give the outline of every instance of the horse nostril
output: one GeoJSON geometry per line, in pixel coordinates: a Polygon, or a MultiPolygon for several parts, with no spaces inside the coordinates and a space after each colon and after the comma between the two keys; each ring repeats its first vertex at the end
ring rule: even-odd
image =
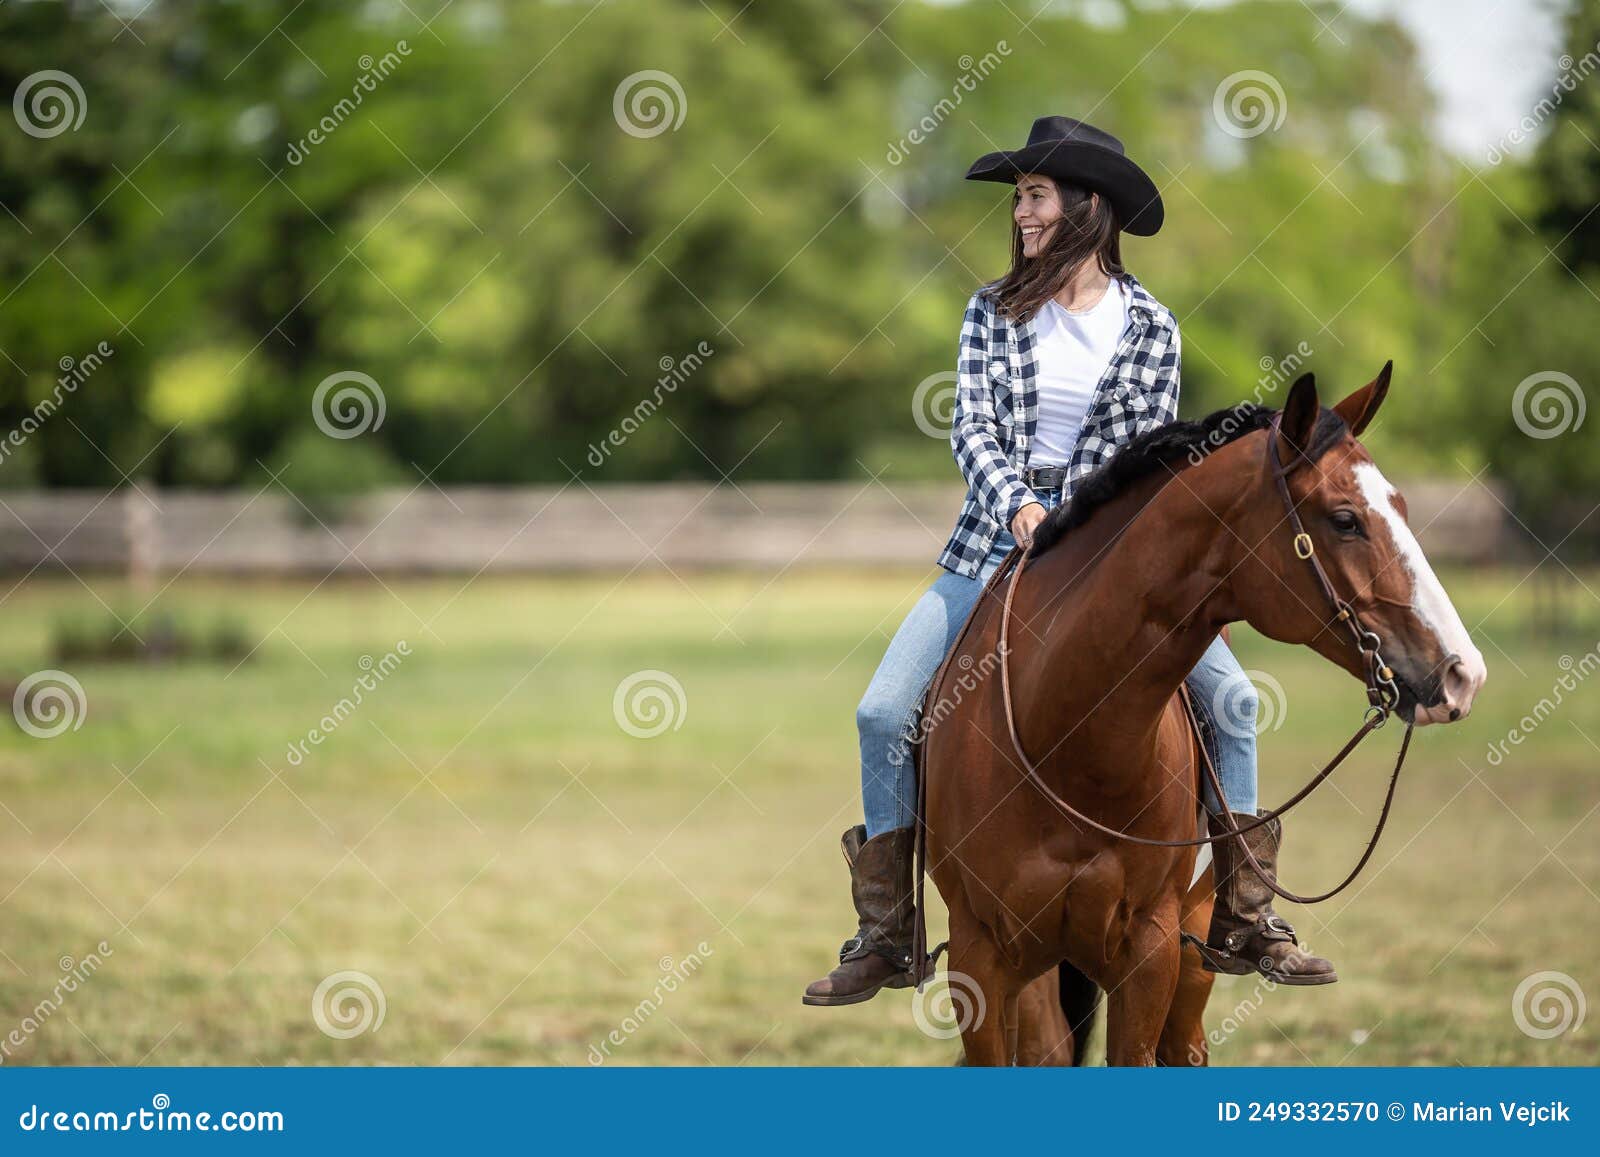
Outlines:
{"type": "Polygon", "coordinates": [[[1482,680],[1471,664],[1457,656],[1449,662],[1441,680],[1442,706],[1446,708],[1448,721],[1453,722],[1463,718],[1472,705],[1477,685],[1482,680]]]}

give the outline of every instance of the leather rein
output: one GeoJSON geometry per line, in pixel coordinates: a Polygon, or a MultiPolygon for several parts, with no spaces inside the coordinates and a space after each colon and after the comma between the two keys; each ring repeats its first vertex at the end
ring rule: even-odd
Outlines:
{"type": "MultiPolygon", "coordinates": [[[[1014,597],[1026,562],[1027,548],[1015,547],[992,576],[987,589],[996,587],[1011,569],[1002,610],[998,647],[1004,710],[1011,742],[1027,779],[1059,812],[1075,823],[1124,842],[1151,847],[1195,847],[1235,839],[1247,863],[1277,896],[1294,903],[1308,904],[1326,901],[1346,889],[1367,865],[1386,826],[1414,726],[1414,719],[1408,720],[1373,834],[1354,867],[1338,885],[1321,894],[1303,895],[1284,888],[1259,863],[1242,835],[1285,815],[1323,783],[1365,737],[1385,723],[1401,699],[1393,669],[1381,658],[1381,638],[1363,624],[1353,607],[1336,592],[1297,511],[1286,480],[1299,461],[1285,468],[1278,453],[1281,412],[1275,413],[1268,428],[1264,456],[1294,532],[1293,545],[1297,557],[1308,562],[1334,614],[1327,625],[1345,624],[1365,662],[1365,682],[1369,705],[1362,725],[1305,785],[1278,808],[1261,813],[1249,823],[1237,824],[1202,736],[1196,733],[1206,779],[1221,806],[1222,834],[1182,840],[1156,840],[1112,828],[1082,813],[1046,784],[1024,749],[1017,727],[1009,671],[1009,632],[1014,597]]],[[[925,778],[919,766],[917,801],[915,926],[912,957],[913,977],[920,987],[944,946],[925,957],[926,936],[923,900],[926,853],[925,778]]],[[[1178,684],[1191,720],[1197,722],[1186,684],[1178,684]]],[[[929,695],[936,689],[953,653],[954,646],[930,686],[929,695]]]]}

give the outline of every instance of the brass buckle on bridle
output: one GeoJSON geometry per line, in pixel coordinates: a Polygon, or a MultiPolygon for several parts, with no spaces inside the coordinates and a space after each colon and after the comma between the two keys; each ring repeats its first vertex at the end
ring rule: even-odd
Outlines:
{"type": "Polygon", "coordinates": [[[1314,544],[1309,533],[1303,531],[1296,534],[1293,543],[1296,556],[1303,560],[1309,560],[1314,553],[1314,544]]]}
{"type": "Polygon", "coordinates": [[[1392,675],[1391,669],[1386,666],[1381,668],[1378,673],[1378,694],[1383,701],[1386,709],[1391,711],[1399,705],[1400,695],[1398,686],[1392,675]]]}

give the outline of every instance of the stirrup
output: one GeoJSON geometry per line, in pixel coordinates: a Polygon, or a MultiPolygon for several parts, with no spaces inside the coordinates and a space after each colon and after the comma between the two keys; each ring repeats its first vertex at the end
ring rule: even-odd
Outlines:
{"type": "Polygon", "coordinates": [[[925,957],[920,969],[911,969],[908,959],[908,968],[914,986],[918,992],[922,992],[928,980],[932,979],[935,974],[940,956],[945,953],[948,948],[948,941],[942,941],[929,953],[925,957]]]}
{"type": "Polygon", "coordinates": [[[1254,967],[1241,961],[1234,951],[1226,947],[1220,948],[1212,946],[1199,937],[1185,931],[1180,931],[1180,943],[1192,945],[1201,957],[1208,970],[1233,975],[1240,975],[1250,971],[1257,971],[1254,967]]]}

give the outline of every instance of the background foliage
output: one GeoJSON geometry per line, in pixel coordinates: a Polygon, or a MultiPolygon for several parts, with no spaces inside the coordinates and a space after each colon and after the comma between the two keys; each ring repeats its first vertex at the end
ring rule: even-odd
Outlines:
{"type": "MultiPolygon", "coordinates": [[[[259,482],[268,469],[307,492],[428,476],[443,483],[697,478],[821,478],[863,475],[952,478],[948,449],[909,420],[916,383],[952,365],[960,308],[973,287],[1003,271],[1009,229],[1005,189],[961,179],[976,154],[1021,141],[1033,116],[1069,110],[1119,132],[1165,190],[1169,224],[1158,238],[1128,242],[1127,263],[1177,314],[1184,329],[1186,415],[1277,386],[1265,367],[1300,348],[1331,392],[1355,387],[1392,356],[1398,387],[1371,439],[1420,470],[1503,479],[1526,520],[1564,526],[1563,501],[1597,481],[1592,429],[1534,444],[1511,421],[1511,392],[1532,371],[1582,372],[1595,361],[1596,187],[1600,182],[1600,99],[1589,84],[1564,95],[1520,159],[1474,165],[1445,152],[1429,132],[1432,101],[1413,44],[1396,24],[1341,16],[1341,36],[1323,34],[1319,5],[1245,3],[1217,9],[1101,4],[1094,19],[997,3],[891,5],[887,0],[569,4],[309,1],[293,6],[158,0],[137,11],[85,0],[0,6],[0,92],[47,66],[75,77],[88,103],[82,127],[47,139],[0,130],[0,424],[12,429],[51,388],[58,363],[108,341],[117,351],[68,408],[0,466],[0,486],[117,485],[129,471],[163,485],[215,487],[259,482]],[[386,422],[356,444],[317,437],[308,400],[322,378],[345,369],[371,374],[386,394],[386,422]],[[1242,61],[1258,63],[1283,89],[1282,123],[1247,139],[1220,130],[1213,97],[1242,61]],[[612,105],[619,84],[646,67],[670,73],[684,91],[681,126],[647,138],[622,131],[612,105]],[[704,339],[717,351],[666,408],[596,469],[584,454],[651,392],[663,358],[681,358],[704,339]],[[319,145],[303,140],[386,52],[400,62],[319,145]],[[928,114],[939,121],[923,142],[893,149],[928,114]],[[960,82],[987,53],[999,64],[974,85],[960,82]]],[[[1600,5],[1585,0],[1570,17],[1570,53],[1580,60],[1600,38],[1600,5]]]]}

